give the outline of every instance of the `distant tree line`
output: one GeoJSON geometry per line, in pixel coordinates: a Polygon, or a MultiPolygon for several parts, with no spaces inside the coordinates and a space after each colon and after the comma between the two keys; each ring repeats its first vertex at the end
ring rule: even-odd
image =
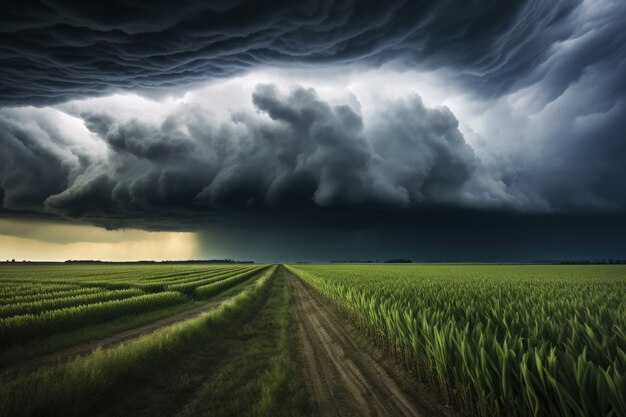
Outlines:
{"type": "Polygon", "coordinates": [[[231,259],[211,259],[207,260],[166,260],[162,261],[146,260],[135,261],[121,262],[112,261],[92,260],[66,260],[65,263],[79,263],[83,264],[88,263],[96,263],[119,264],[188,264],[201,264],[205,263],[216,264],[221,264],[225,263],[230,264],[253,264],[255,261],[238,261],[231,259]]]}
{"type": "MultiPolygon", "coordinates": [[[[377,261],[369,260],[333,260],[329,262],[333,263],[413,263],[413,261],[409,259],[390,259],[388,260],[381,261],[375,260],[377,261]]],[[[309,263],[307,262],[297,262],[300,263],[309,263]]]]}
{"type": "Polygon", "coordinates": [[[561,261],[560,264],[584,265],[607,264],[626,264],[626,259],[601,259],[597,260],[569,260],[561,261]]]}

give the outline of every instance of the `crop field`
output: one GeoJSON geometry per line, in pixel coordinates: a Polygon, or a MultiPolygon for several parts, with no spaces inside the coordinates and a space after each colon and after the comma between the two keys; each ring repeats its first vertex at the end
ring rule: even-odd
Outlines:
{"type": "Polygon", "coordinates": [[[210,296],[245,280],[263,268],[258,266],[216,267],[180,267],[175,269],[139,265],[133,266],[110,267],[107,271],[97,266],[74,266],[46,267],[43,274],[41,266],[12,268],[8,267],[0,269],[0,343],[3,347],[34,341],[41,338],[95,324],[104,323],[126,315],[143,313],[210,296]]]}
{"type": "Polygon", "coordinates": [[[438,387],[444,398],[469,414],[519,416],[626,416],[626,269],[622,266],[543,266],[452,265],[446,266],[297,265],[290,268],[314,288],[350,315],[373,340],[405,367],[438,387]]]}
{"type": "Polygon", "coordinates": [[[626,416],[626,266],[610,265],[306,264],[279,265],[226,264],[8,264],[0,265],[0,416],[154,416],[303,416],[324,415],[437,416],[626,416]]]}

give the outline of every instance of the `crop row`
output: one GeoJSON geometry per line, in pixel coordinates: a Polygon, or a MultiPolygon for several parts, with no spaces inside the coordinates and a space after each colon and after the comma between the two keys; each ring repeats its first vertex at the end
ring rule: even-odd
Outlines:
{"type": "Polygon", "coordinates": [[[204,296],[204,294],[197,293],[197,289],[207,285],[211,285],[213,283],[224,281],[236,276],[243,274],[249,274],[246,276],[250,276],[259,271],[263,267],[256,267],[252,268],[246,268],[242,270],[238,270],[212,277],[195,281],[179,284],[167,286],[167,290],[174,291],[179,291],[190,295],[194,294],[204,296]]]}
{"type": "Polygon", "coordinates": [[[132,288],[137,288],[147,292],[173,291],[177,291],[189,294],[197,286],[202,284],[195,284],[198,282],[203,282],[209,279],[225,277],[235,273],[241,268],[229,268],[229,269],[216,271],[211,269],[204,271],[196,271],[192,274],[176,277],[174,279],[136,280],[132,279],[118,280],[86,281],[81,284],[84,285],[95,286],[113,289],[132,288]]]}
{"type": "Polygon", "coordinates": [[[78,288],[78,285],[72,284],[44,283],[38,283],[34,284],[30,282],[21,282],[17,284],[2,281],[0,288],[0,299],[17,296],[29,295],[33,293],[33,285],[35,285],[43,291],[49,292],[67,290],[78,288]]]}
{"type": "Polygon", "coordinates": [[[230,268],[225,270],[214,270],[204,271],[180,278],[140,282],[132,285],[140,288],[153,291],[158,290],[176,291],[183,292],[187,294],[191,294],[196,286],[201,285],[200,283],[216,279],[221,279],[236,273],[244,269],[245,268],[230,268]]]}
{"type": "Polygon", "coordinates": [[[78,296],[78,295],[89,294],[105,291],[104,289],[97,287],[68,287],[67,289],[61,290],[56,288],[50,293],[47,287],[40,287],[36,284],[31,284],[32,288],[31,293],[27,295],[22,295],[4,298],[0,301],[0,305],[9,305],[54,299],[78,296]]]}
{"type": "Polygon", "coordinates": [[[378,267],[358,266],[299,266],[290,268],[311,286],[349,314],[366,334],[407,368],[438,387],[445,398],[469,414],[519,416],[626,416],[626,269],[594,268],[463,266],[440,268],[396,266],[378,267]]]}
{"type": "Polygon", "coordinates": [[[257,267],[232,276],[228,278],[197,287],[195,289],[196,295],[200,297],[210,297],[236,285],[245,281],[251,277],[259,273],[259,272],[266,267],[257,267]]]}
{"type": "Polygon", "coordinates": [[[190,271],[182,273],[176,273],[160,274],[138,277],[139,282],[151,282],[156,281],[164,283],[171,283],[184,282],[182,281],[193,279],[199,276],[218,275],[222,273],[226,273],[230,271],[242,268],[238,266],[236,267],[228,266],[230,267],[216,268],[209,268],[200,270],[190,271]]]}
{"type": "Polygon", "coordinates": [[[217,274],[231,269],[234,267],[220,268],[211,267],[211,268],[196,269],[188,271],[178,271],[172,270],[164,272],[160,271],[153,271],[147,275],[145,272],[137,274],[111,274],[108,270],[106,273],[101,271],[100,273],[77,281],[72,281],[83,285],[87,284],[100,283],[105,280],[108,283],[125,283],[131,285],[135,284],[139,285],[159,283],[176,282],[192,279],[199,276],[217,274]]]}
{"type": "Polygon", "coordinates": [[[241,265],[125,265],[106,264],[97,265],[21,265],[17,267],[12,267],[5,265],[0,265],[0,281],[16,283],[20,282],[46,282],[50,283],[71,281],[75,283],[80,283],[85,281],[112,280],[136,280],[184,276],[195,273],[228,268],[241,267],[241,265]]]}
{"type": "Polygon", "coordinates": [[[107,301],[55,310],[47,311],[37,314],[30,314],[0,319],[0,346],[6,347],[14,344],[21,343],[57,333],[70,331],[90,325],[101,323],[121,317],[125,315],[149,311],[184,302],[187,298],[176,292],[161,292],[163,293],[143,295],[120,300],[107,301]]]}
{"type": "Polygon", "coordinates": [[[229,276],[245,269],[241,267],[231,267],[223,269],[213,268],[208,268],[204,270],[199,270],[176,276],[168,276],[161,279],[154,277],[150,279],[146,277],[139,279],[127,277],[110,278],[106,276],[99,276],[79,281],[69,280],[55,282],[66,284],[77,284],[84,288],[91,287],[105,288],[111,290],[118,290],[132,288],[136,288],[148,292],[157,292],[169,290],[188,292],[200,284],[194,285],[193,282],[200,282],[213,277],[229,276]],[[180,283],[181,289],[176,288],[170,289],[180,283]],[[189,285],[184,284],[189,283],[189,285]]]}
{"type": "Polygon", "coordinates": [[[144,293],[138,289],[126,289],[128,290],[102,291],[92,293],[76,295],[68,297],[56,298],[28,302],[16,303],[8,305],[0,306],[0,318],[26,314],[36,314],[44,311],[58,309],[72,306],[83,305],[112,300],[116,300],[138,296],[144,293]]]}

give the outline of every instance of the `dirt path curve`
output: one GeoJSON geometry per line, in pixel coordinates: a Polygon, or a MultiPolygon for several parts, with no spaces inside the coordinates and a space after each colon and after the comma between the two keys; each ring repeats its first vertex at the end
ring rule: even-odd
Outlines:
{"type": "Polygon", "coordinates": [[[98,348],[109,348],[124,342],[155,331],[159,329],[194,317],[206,311],[214,308],[226,301],[230,297],[222,297],[210,301],[206,304],[189,310],[148,323],[144,325],[123,331],[101,339],[97,339],[86,342],[49,354],[36,357],[2,369],[0,369],[0,373],[13,375],[32,371],[38,368],[67,362],[76,357],[87,354],[98,348]]]}
{"type": "Polygon", "coordinates": [[[323,417],[332,416],[388,416],[392,417],[409,416],[436,416],[447,415],[426,402],[419,401],[419,395],[406,380],[393,366],[380,358],[376,360],[350,337],[350,331],[331,309],[314,297],[311,290],[297,277],[291,273],[290,284],[294,301],[300,321],[304,358],[304,372],[308,387],[316,406],[319,415],[323,417]]]}

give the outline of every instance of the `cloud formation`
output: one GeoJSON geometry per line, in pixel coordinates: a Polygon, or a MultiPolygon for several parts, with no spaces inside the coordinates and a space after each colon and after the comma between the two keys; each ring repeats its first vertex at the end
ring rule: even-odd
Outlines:
{"type": "Polygon", "coordinates": [[[251,217],[256,223],[311,222],[313,217],[331,218],[336,226],[353,222],[420,223],[415,219],[434,207],[504,211],[518,213],[624,213],[626,206],[626,144],[622,127],[626,114],[626,2],[605,0],[422,2],[418,1],[352,2],[327,1],[277,2],[262,7],[249,0],[222,2],[182,1],[174,7],[125,0],[87,6],[55,0],[14,2],[0,6],[0,155],[0,215],[59,216],[110,228],[133,227],[151,230],[194,230],[210,223],[243,227],[251,217]],[[141,101],[132,115],[106,104],[108,99],[72,100],[106,95],[127,90],[142,96],[174,92],[183,100],[141,101]],[[263,71],[276,71],[280,76],[232,98],[233,74],[247,73],[250,80],[263,71]],[[209,87],[182,94],[189,86],[212,79],[209,87]],[[361,91],[343,85],[361,77],[361,91]],[[287,90],[289,79],[305,86],[287,90]],[[435,99],[426,91],[434,78],[435,99]],[[303,69],[310,70],[300,80],[294,74],[303,69]],[[327,91],[347,93],[339,100],[327,91]],[[377,78],[366,78],[378,70],[377,78]]]}
{"type": "Polygon", "coordinates": [[[480,134],[488,143],[492,154],[505,155],[506,161],[496,163],[509,190],[520,190],[533,201],[535,206],[555,211],[600,211],[604,210],[623,211],[626,207],[626,147],[623,124],[626,117],[626,32],[620,29],[626,15],[626,2],[585,1],[571,18],[571,25],[575,28],[568,39],[554,44],[547,59],[533,68],[523,77],[518,78],[513,92],[499,98],[485,101],[474,118],[482,120],[480,134]],[[504,152],[494,152],[498,148],[504,152]]]}
{"type": "MultiPolygon", "coordinates": [[[[446,69],[473,91],[492,96],[502,94],[527,83],[524,78],[538,66],[548,65],[555,46],[573,36],[580,28],[582,0],[448,1],[331,1],[309,0],[303,2],[279,1],[261,3],[251,0],[215,1],[185,0],[170,4],[129,0],[105,2],[81,2],[25,0],[3,4],[0,11],[0,106],[46,105],[119,91],[157,92],[183,88],[205,80],[227,77],[260,67],[351,64],[374,66],[393,61],[403,68],[446,69]]],[[[584,60],[605,55],[596,48],[560,70],[561,79],[553,85],[558,91],[586,67],[584,60]]],[[[624,7],[615,1],[603,24],[607,35],[619,36],[624,15],[624,7]]]]}
{"type": "Polygon", "coordinates": [[[0,217],[12,226],[19,217],[30,221],[68,220],[110,228],[197,231],[206,255],[266,259],[414,258],[424,260],[530,260],[542,258],[624,257],[626,222],[626,146],[623,127],[626,113],[626,2],[611,0],[336,1],[270,2],[181,0],[174,6],[134,0],[77,2],[58,0],[21,0],[0,5],[0,217]]]}
{"type": "MultiPolygon", "coordinates": [[[[311,88],[297,87],[285,94],[272,84],[259,84],[251,96],[255,111],[234,111],[228,120],[213,119],[197,104],[183,104],[158,121],[148,121],[135,118],[120,120],[110,113],[85,111],[80,116],[88,132],[73,138],[64,136],[50,120],[52,110],[22,109],[3,110],[0,114],[0,184],[6,209],[49,213],[110,228],[133,227],[148,229],[195,229],[204,222],[222,221],[238,211],[304,209],[308,210],[343,209],[360,211],[419,207],[432,204],[471,205],[466,188],[471,184],[480,162],[457,128],[459,123],[448,108],[427,108],[417,94],[388,101],[376,119],[364,121],[357,104],[330,104],[311,88]]],[[[71,117],[63,115],[61,122],[71,117]]]]}

